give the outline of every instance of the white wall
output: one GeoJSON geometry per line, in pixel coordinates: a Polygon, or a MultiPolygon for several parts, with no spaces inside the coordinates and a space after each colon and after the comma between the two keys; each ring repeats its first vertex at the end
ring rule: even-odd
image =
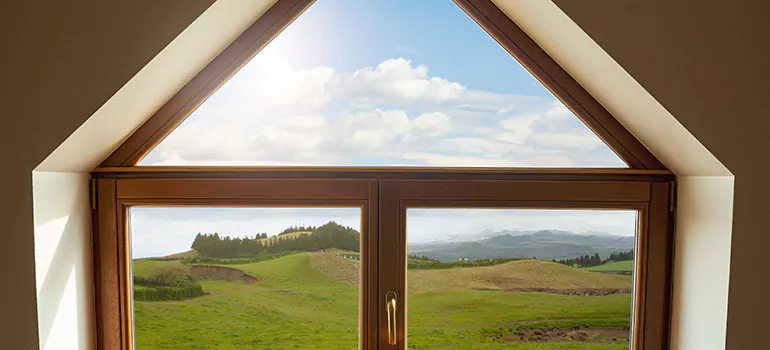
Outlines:
{"type": "Polygon", "coordinates": [[[57,173],[33,172],[33,181],[35,263],[36,285],[37,289],[39,338],[41,348],[50,349],[93,349],[95,342],[94,336],[89,330],[94,328],[92,244],[90,230],[89,177],[84,173],[57,173]]]}
{"type": "Polygon", "coordinates": [[[728,233],[732,231],[733,179],[725,177],[683,177],[678,179],[678,205],[675,248],[673,304],[672,313],[672,330],[671,349],[723,349],[725,345],[727,310],[726,298],[728,294],[729,278],[731,237],[728,233]]]}
{"type": "Polygon", "coordinates": [[[273,4],[276,0],[230,0],[217,2],[210,7],[123,86],[83,124],[36,167],[33,176],[33,192],[35,267],[39,345],[42,349],[95,349],[91,220],[89,205],[89,172],[105,158],[146,119],[273,4]]]}

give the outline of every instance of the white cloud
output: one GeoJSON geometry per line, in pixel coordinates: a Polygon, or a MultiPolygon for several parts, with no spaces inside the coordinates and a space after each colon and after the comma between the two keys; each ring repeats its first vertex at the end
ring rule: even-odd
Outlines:
{"type": "Polygon", "coordinates": [[[422,65],[414,67],[410,61],[402,58],[385,60],[376,67],[365,67],[350,73],[342,73],[335,76],[332,82],[332,87],[336,95],[351,98],[372,101],[421,102],[440,102],[452,100],[457,100],[465,94],[465,87],[458,83],[435,77],[428,77],[428,68],[422,65]]]}
{"type": "Polygon", "coordinates": [[[501,114],[506,114],[509,112],[510,112],[516,108],[516,104],[512,104],[505,107],[501,108],[497,111],[497,114],[503,115],[501,114]]]}
{"type": "Polygon", "coordinates": [[[373,67],[364,67],[351,72],[339,72],[332,68],[319,66],[306,69],[293,69],[277,47],[268,46],[197,110],[144,160],[141,164],[340,165],[391,165],[494,166],[625,166],[565,106],[551,98],[512,95],[469,89],[457,82],[429,75],[428,68],[402,58],[388,59],[373,67]]]}
{"type": "Polygon", "coordinates": [[[453,126],[451,122],[451,117],[441,112],[423,113],[412,121],[410,132],[404,136],[404,142],[411,142],[417,140],[428,138],[433,138],[445,135],[453,130],[453,126]]]}

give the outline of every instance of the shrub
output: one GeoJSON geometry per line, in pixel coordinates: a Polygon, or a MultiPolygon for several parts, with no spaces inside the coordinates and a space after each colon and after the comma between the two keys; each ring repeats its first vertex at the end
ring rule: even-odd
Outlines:
{"type": "Polygon", "coordinates": [[[155,267],[150,275],[146,278],[134,276],[133,281],[135,286],[134,291],[134,299],[140,301],[151,301],[182,300],[201,296],[205,294],[201,285],[195,282],[189,270],[186,266],[172,265],[167,264],[155,267]]]}
{"type": "Polygon", "coordinates": [[[173,287],[164,286],[141,288],[134,288],[134,299],[140,301],[156,301],[179,300],[187,299],[202,296],[205,294],[201,285],[197,284],[188,284],[188,285],[173,287]]]}
{"type": "Polygon", "coordinates": [[[187,267],[173,264],[164,264],[153,268],[153,270],[147,279],[150,283],[159,286],[177,287],[186,285],[193,281],[193,277],[187,267]]]}

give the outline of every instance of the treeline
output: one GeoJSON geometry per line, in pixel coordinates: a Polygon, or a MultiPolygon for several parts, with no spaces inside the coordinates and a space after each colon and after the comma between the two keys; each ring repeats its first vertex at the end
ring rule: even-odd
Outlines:
{"type": "Polygon", "coordinates": [[[602,259],[597,252],[593,255],[586,254],[575,258],[557,260],[553,259],[552,262],[555,262],[570,266],[583,267],[589,267],[601,265],[610,262],[616,261],[633,260],[634,258],[634,251],[629,251],[627,252],[614,252],[606,259],[602,259]]]}
{"type": "Polygon", "coordinates": [[[354,229],[340,225],[332,221],[319,227],[308,227],[300,226],[287,229],[297,231],[282,232],[283,236],[279,235],[269,240],[264,240],[265,234],[257,235],[253,238],[242,238],[220,237],[217,233],[209,234],[197,234],[190,248],[197,250],[201,257],[220,258],[248,258],[267,253],[272,254],[293,251],[303,252],[334,248],[359,252],[360,247],[360,233],[354,229]],[[285,236],[286,233],[307,231],[312,228],[312,234],[291,237],[285,236]]]}
{"type": "Polygon", "coordinates": [[[491,266],[524,259],[520,258],[501,258],[489,259],[467,260],[462,260],[447,262],[443,262],[437,259],[433,259],[426,256],[409,255],[407,262],[407,269],[444,269],[460,267],[468,267],[491,266]]]}
{"type": "Polygon", "coordinates": [[[291,226],[279,233],[278,236],[280,236],[292,233],[299,232],[311,232],[316,230],[318,228],[311,225],[311,226],[304,227],[306,226],[291,226]]]}

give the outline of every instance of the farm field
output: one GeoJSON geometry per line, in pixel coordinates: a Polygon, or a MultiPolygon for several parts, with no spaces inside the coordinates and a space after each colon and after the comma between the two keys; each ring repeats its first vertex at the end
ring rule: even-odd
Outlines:
{"type": "Polygon", "coordinates": [[[625,261],[609,262],[601,265],[584,268],[587,270],[594,271],[625,271],[629,272],[633,271],[634,265],[634,260],[623,260],[625,261]]]}
{"type": "MultiPolygon", "coordinates": [[[[434,269],[409,269],[408,274],[408,349],[627,349],[631,309],[631,295],[622,291],[631,289],[631,277],[597,273],[546,261],[524,259],[487,266],[461,267],[434,269]],[[592,291],[612,291],[591,295],[592,291]]],[[[206,295],[189,299],[168,301],[134,301],[135,341],[138,349],[356,349],[358,338],[358,280],[359,262],[355,253],[346,254],[336,250],[295,253],[268,260],[245,264],[226,264],[221,273],[203,274],[197,279],[206,295]],[[232,270],[240,270],[254,279],[232,278],[232,270]]],[[[195,265],[183,265],[180,260],[134,260],[134,277],[147,278],[161,266],[193,270],[195,265]]]]}

